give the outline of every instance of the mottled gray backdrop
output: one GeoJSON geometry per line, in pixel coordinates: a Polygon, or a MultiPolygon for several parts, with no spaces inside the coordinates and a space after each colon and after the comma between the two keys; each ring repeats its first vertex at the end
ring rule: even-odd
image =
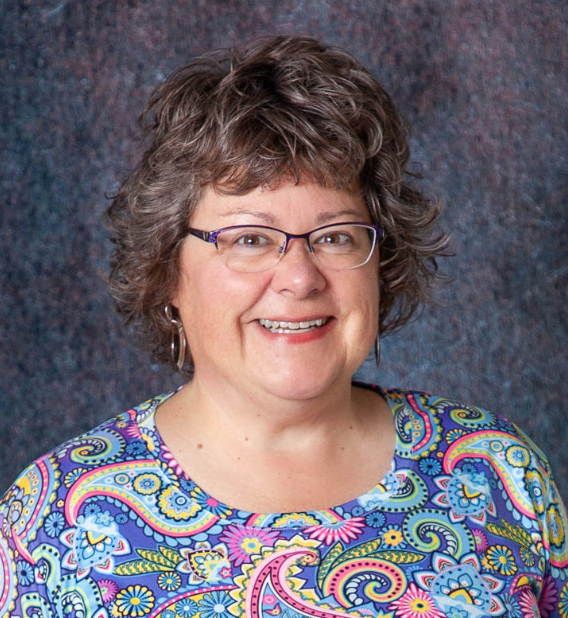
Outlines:
{"type": "MultiPolygon", "coordinates": [[[[346,48],[363,60],[386,85],[413,127],[412,164],[426,175],[422,185],[446,204],[440,227],[452,233],[455,256],[444,265],[453,282],[438,294],[440,306],[427,309],[419,321],[383,341],[379,381],[385,385],[423,389],[484,406],[509,416],[529,432],[549,455],[564,496],[568,496],[567,344],[567,136],[568,6],[565,0],[396,0],[281,0],[272,3],[265,0],[2,0],[0,27],[1,174],[0,210],[0,492],[29,460],[98,422],[180,382],[179,378],[151,362],[114,314],[102,278],[110,248],[100,219],[108,199],[141,153],[134,121],[152,88],[175,66],[210,48],[236,43],[263,33],[305,33],[346,48]]],[[[373,364],[365,363],[364,374],[374,380],[373,364]]]]}

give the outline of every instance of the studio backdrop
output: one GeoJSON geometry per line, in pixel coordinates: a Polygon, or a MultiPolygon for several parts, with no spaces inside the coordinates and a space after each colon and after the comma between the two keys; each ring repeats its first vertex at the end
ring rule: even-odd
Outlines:
{"type": "Polygon", "coordinates": [[[449,279],[417,322],[383,340],[380,369],[366,361],[359,376],[383,385],[425,390],[503,413],[522,427],[549,456],[563,496],[568,499],[567,192],[568,6],[564,0],[477,2],[470,0],[281,0],[272,3],[265,0],[3,0],[0,27],[1,46],[0,341],[0,493],[27,463],[61,442],[150,397],[178,386],[183,380],[156,362],[138,346],[135,329],[123,327],[102,281],[111,247],[101,219],[109,199],[143,152],[135,121],[152,89],[174,68],[211,48],[236,44],[262,34],[305,34],[345,48],[363,61],[384,84],[413,128],[411,170],[422,174],[421,188],[445,204],[439,228],[452,235],[452,256],[441,264],[449,279]]]}

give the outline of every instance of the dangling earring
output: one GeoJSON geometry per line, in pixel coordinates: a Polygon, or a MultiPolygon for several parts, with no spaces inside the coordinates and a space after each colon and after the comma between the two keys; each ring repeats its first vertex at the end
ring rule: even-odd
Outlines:
{"type": "Polygon", "coordinates": [[[380,363],[380,335],[378,331],[377,334],[375,342],[375,347],[376,363],[376,367],[379,367],[380,363]]]}
{"type": "Polygon", "coordinates": [[[171,306],[169,304],[164,306],[164,311],[167,318],[173,326],[171,334],[170,352],[174,363],[178,371],[182,370],[185,360],[187,343],[184,329],[182,321],[178,318],[173,317],[171,306]]]}

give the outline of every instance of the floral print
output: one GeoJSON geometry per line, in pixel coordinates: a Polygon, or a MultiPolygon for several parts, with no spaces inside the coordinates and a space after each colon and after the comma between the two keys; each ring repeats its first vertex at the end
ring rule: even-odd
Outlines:
{"type": "Polygon", "coordinates": [[[486,551],[484,564],[488,565],[488,568],[503,574],[504,575],[514,575],[517,571],[517,566],[514,559],[512,551],[508,547],[499,544],[492,546],[486,551]]]}
{"type": "Polygon", "coordinates": [[[165,516],[177,520],[189,520],[202,508],[198,503],[191,499],[191,495],[184,494],[178,487],[172,485],[160,494],[159,503],[160,509],[165,516]]]}
{"type": "Polygon", "coordinates": [[[386,528],[385,531],[380,534],[380,538],[382,539],[383,543],[386,547],[403,549],[406,545],[403,534],[399,526],[394,525],[386,528]]]}
{"type": "Polygon", "coordinates": [[[228,607],[233,604],[231,598],[227,592],[223,591],[214,591],[204,596],[199,605],[200,616],[204,618],[230,618],[234,615],[229,612],[228,607]]]}
{"type": "Polygon", "coordinates": [[[24,471],[0,501],[0,617],[82,618],[264,618],[345,617],[362,618],[568,618],[568,552],[566,542],[566,514],[544,456],[513,424],[491,412],[422,393],[370,386],[390,405],[397,433],[396,452],[389,471],[370,491],[347,503],[319,511],[284,513],[249,513],[224,503],[200,488],[181,467],[162,440],[154,421],[155,410],[169,395],[160,396],[122,414],[40,458],[24,471]]]}
{"type": "Polygon", "coordinates": [[[364,519],[360,517],[354,517],[348,520],[336,519],[335,518],[328,522],[315,526],[308,527],[306,530],[310,537],[323,541],[327,546],[341,541],[347,543],[351,540],[355,540],[361,534],[365,527],[364,519]]]}
{"type": "Polygon", "coordinates": [[[129,586],[125,589],[120,591],[116,597],[115,603],[118,610],[122,616],[140,617],[149,613],[154,605],[154,597],[152,593],[146,586],[136,585],[129,586]]]}
{"type": "Polygon", "coordinates": [[[33,566],[23,560],[19,560],[16,565],[16,571],[20,582],[24,585],[28,585],[32,583],[34,579],[34,573],[33,566]]]}
{"type": "Polygon", "coordinates": [[[189,599],[185,599],[178,602],[175,606],[175,613],[182,618],[192,618],[199,611],[199,607],[197,603],[189,599]]]}
{"type": "Polygon", "coordinates": [[[116,583],[112,580],[108,579],[103,579],[98,582],[98,585],[102,596],[103,602],[107,603],[111,601],[115,598],[118,591],[118,587],[116,583]]]}
{"type": "Polygon", "coordinates": [[[219,539],[227,544],[229,551],[229,557],[236,567],[252,561],[252,555],[261,553],[262,547],[272,547],[278,537],[278,532],[273,530],[265,530],[249,526],[237,525],[228,526],[221,538],[219,539]]]}
{"type": "Polygon", "coordinates": [[[159,587],[165,590],[170,591],[177,590],[181,585],[182,581],[180,575],[174,572],[169,572],[169,571],[160,574],[157,579],[157,583],[159,587]]]}
{"type": "Polygon", "coordinates": [[[561,618],[568,618],[568,583],[564,585],[560,594],[559,611],[561,618]]]}
{"type": "Polygon", "coordinates": [[[412,583],[411,584],[405,594],[399,599],[391,604],[390,608],[395,609],[395,615],[401,618],[445,618],[436,606],[432,597],[412,583]]]}

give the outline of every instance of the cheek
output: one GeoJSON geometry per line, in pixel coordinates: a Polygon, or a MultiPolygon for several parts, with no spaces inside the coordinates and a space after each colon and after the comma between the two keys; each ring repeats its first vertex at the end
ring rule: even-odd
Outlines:
{"type": "Polygon", "coordinates": [[[360,273],[363,275],[352,288],[349,294],[354,307],[357,308],[370,323],[373,327],[378,321],[378,317],[380,294],[380,290],[377,269],[370,269],[369,274],[360,273]]]}
{"type": "Polygon", "coordinates": [[[197,264],[191,270],[187,269],[181,276],[177,294],[173,302],[180,310],[184,323],[189,324],[187,329],[196,338],[214,337],[229,331],[235,332],[241,322],[247,320],[247,313],[262,295],[267,283],[257,275],[253,277],[236,273],[227,269],[223,265],[209,262],[204,265],[197,264]]]}
{"type": "Polygon", "coordinates": [[[360,337],[364,347],[370,347],[376,338],[378,329],[379,319],[379,301],[380,295],[378,281],[367,280],[366,285],[359,290],[361,297],[361,320],[359,324],[360,333],[360,337]]]}

